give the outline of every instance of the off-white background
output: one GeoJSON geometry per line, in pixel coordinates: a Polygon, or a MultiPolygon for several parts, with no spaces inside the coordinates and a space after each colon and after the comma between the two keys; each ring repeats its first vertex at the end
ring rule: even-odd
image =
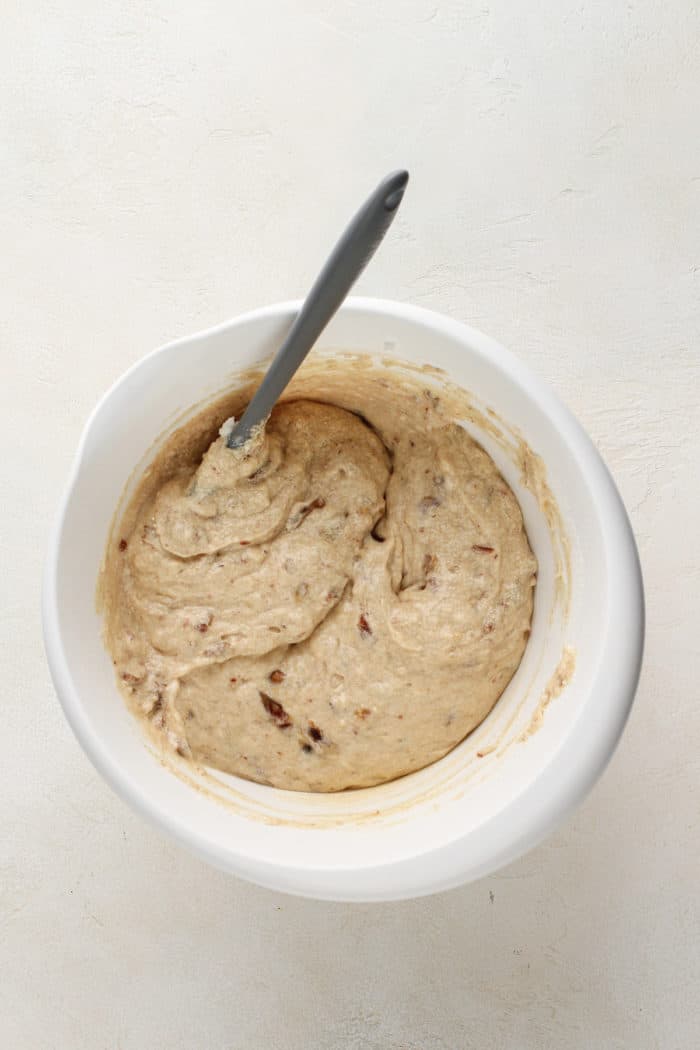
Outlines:
{"type": "Polygon", "coordinates": [[[694,2],[368,0],[50,2],[4,3],[0,47],[1,190],[0,231],[2,490],[0,894],[0,1045],[8,1050],[336,1050],[573,1050],[691,1050],[699,1036],[700,690],[698,686],[700,303],[700,22],[694,2]],[[357,290],[435,307],[494,334],[549,380],[590,431],[614,472],[638,535],[648,594],[648,643],[641,688],[626,735],[607,774],[572,820],[545,844],[495,877],[436,898],[387,906],[323,905],[279,896],[210,870],[142,823],[100,781],[65,726],[44,662],[39,623],[40,575],[48,530],[85,417],[109,383],[151,347],[260,304],[303,294],[341,225],[380,175],[402,164],[413,177],[396,225],[357,290]]]}

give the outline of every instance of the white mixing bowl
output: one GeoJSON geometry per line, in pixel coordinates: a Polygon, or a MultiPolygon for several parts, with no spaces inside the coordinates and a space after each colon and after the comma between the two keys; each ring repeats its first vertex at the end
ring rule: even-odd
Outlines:
{"type": "Polygon", "coordinates": [[[473,419],[465,425],[493,455],[519,499],[540,568],[531,639],[518,672],[486,721],[446,758],[419,772],[383,786],[331,795],[292,793],[213,773],[181,770],[179,776],[155,754],[118,692],[95,607],[96,582],[113,515],[134,470],[193,405],[232,385],[235,374],[266,359],[278,346],[300,304],[288,303],[265,308],[159,349],[131,368],[102,399],[85,427],[50,544],[44,584],[43,613],[46,650],[57,693],[76,736],[101,774],[133,807],[210,863],[266,886],[311,897],[361,901],[403,898],[439,891],[485,875],[532,847],[582,799],[609,760],[630,711],[641,663],[644,618],[642,580],[634,541],[622,502],[599,455],[582,429],[542,382],[490,338],[442,316],[405,304],[357,298],[348,300],[324,334],[315,353],[336,353],[341,349],[436,366],[518,432],[542,460],[570,547],[569,614],[557,599],[556,536],[512,457],[473,419]],[[537,732],[527,733],[566,646],[575,652],[576,668],[570,683],[549,703],[537,732]]]}

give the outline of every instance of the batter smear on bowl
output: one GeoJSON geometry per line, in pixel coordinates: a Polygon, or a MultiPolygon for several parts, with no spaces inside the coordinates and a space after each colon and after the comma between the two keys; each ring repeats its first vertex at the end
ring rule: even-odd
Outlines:
{"type": "Polygon", "coordinates": [[[302,398],[278,404],[266,426],[240,451],[227,449],[221,404],[208,408],[168,440],[138,487],[106,556],[101,585],[106,640],[121,688],[134,712],[185,759],[280,788],[323,792],[379,784],[423,767],[445,755],[485,718],[518,668],[529,634],[536,570],[518,502],[491,459],[458,424],[442,419],[431,396],[401,395],[398,388],[378,399],[382,411],[366,411],[374,426],[346,408],[302,398]]]}

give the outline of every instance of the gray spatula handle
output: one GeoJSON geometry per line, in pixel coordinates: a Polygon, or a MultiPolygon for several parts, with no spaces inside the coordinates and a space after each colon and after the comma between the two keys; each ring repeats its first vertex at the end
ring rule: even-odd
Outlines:
{"type": "Polygon", "coordinates": [[[319,336],[339,307],[372,256],[391,224],[403,196],[408,179],[408,171],[398,171],[386,177],[357,212],[335,247],[309,293],[284,342],[244,414],[227,439],[228,448],[236,448],[244,445],[254,427],[266,420],[275,404],[319,336]]]}

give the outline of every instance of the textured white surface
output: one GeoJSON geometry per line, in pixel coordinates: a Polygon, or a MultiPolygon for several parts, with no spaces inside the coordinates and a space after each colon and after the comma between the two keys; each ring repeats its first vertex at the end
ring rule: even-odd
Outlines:
{"type": "Polygon", "coordinates": [[[0,60],[3,142],[0,344],[2,428],[2,607],[3,755],[0,800],[0,1044],[7,1048],[293,1050],[311,1047],[421,1050],[583,1048],[686,1050],[697,1042],[700,923],[698,908],[700,737],[698,706],[700,367],[700,139],[698,132],[700,18],[693,2],[559,3],[316,0],[244,3],[15,3],[4,4],[0,60]],[[498,876],[437,898],[388,906],[324,905],[276,896],[207,869],[132,816],[91,770],[64,722],[44,664],[38,615],[40,574],[48,527],[84,420],[98,396],[123,369],[153,346],[258,304],[303,294],[342,222],[380,174],[399,163],[410,168],[413,182],[392,232],[357,291],[415,301],[449,313],[495,335],[550,381],[599,443],[627,502],[640,545],[648,596],[648,651],[636,707],[617,756],[588,801],[558,835],[498,876]]]}

